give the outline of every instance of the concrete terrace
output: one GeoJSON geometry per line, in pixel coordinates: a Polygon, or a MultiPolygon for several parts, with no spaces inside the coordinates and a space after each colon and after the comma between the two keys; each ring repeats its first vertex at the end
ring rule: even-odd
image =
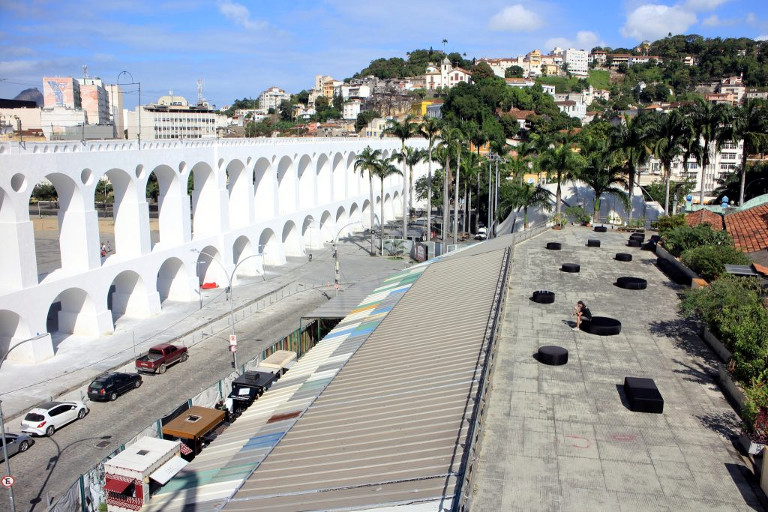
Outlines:
{"type": "Polygon", "coordinates": [[[586,228],[569,227],[562,231],[551,231],[515,246],[511,274],[478,470],[475,477],[472,510],[622,511],[675,510],[762,510],[756,479],[731,443],[738,432],[738,418],[716,385],[716,361],[689,324],[677,316],[678,295],[682,290],[657,270],[653,253],[625,246],[628,235],[616,232],[596,233],[586,228]],[[628,408],[622,385],[625,376],[653,377],[665,400],[663,415],[631,412],[628,408]],[[577,300],[584,300],[594,315],[615,317],[623,323],[619,336],[601,337],[570,329],[571,313],[577,300]],[[555,344],[569,349],[569,364],[556,367],[542,365],[532,357],[539,346],[555,344]],[[620,289],[613,284],[618,276],[637,276],[648,280],[648,289],[637,291],[620,289]],[[556,292],[555,304],[541,305],[528,299],[539,288],[556,292]],[[563,262],[580,263],[581,273],[571,274],[558,270],[563,262]],[[545,247],[547,241],[563,242],[563,251],[548,251],[545,247]],[[615,261],[616,252],[631,252],[633,262],[615,261]],[[586,248],[587,238],[601,239],[602,248],[586,248]]]}

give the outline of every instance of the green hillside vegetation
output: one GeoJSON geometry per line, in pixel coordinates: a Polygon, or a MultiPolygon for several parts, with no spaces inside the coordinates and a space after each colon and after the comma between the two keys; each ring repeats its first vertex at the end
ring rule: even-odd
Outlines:
{"type": "MultiPolygon", "coordinates": [[[[352,78],[360,78],[371,75],[381,79],[412,77],[424,74],[429,63],[439,64],[447,55],[441,51],[430,50],[419,49],[409,52],[406,59],[395,57],[386,59],[382,58],[371,61],[368,67],[354,74],[352,78]]],[[[457,52],[447,54],[448,59],[455,65],[468,69],[473,65],[472,60],[466,60],[463,55],[457,52]]]]}
{"type": "Polygon", "coordinates": [[[610,88],[610,73],[606,70],[589,70],[589,74],[587,78],[556,76],[552,76],[540,77],[536,79],[537,82],[548,85],[554,85],[556,89],[556,93],[581,92],[592,85],[594,89],[604,89],[606,90],[610,88]]]}

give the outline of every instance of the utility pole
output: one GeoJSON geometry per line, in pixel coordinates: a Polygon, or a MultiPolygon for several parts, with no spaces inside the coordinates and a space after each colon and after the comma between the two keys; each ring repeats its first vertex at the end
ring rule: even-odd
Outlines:
{"type": "MultiPolygon", "coordinates": [[[[2,400],[0,400],[0,435],[2,435],[3,450],[3,454],[5,462],[6,470],[6,476],[12,476],[9,461],[9,457],[7,452],[6,439],[2,409],[2,400]]],[[[11,512],[16,512],[15,506],[13,486],[12,485],[7,489],[9,490],[10,508],[11,512]]]]}

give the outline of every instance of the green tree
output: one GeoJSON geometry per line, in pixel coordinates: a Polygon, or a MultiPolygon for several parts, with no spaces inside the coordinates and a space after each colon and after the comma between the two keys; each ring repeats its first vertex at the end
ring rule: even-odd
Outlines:
{"type": "Polygon", "coordinates": [[[524,75],[524,70],[522,67],[515,65],[508,67],[505,71],[505,78],[522,78],[524,75]]]}
{"type": "Polygon", "coordinates": [[[669,215],[669,185],[671,177],[671,167],[672,161],[683,153],[682,143],[685,132],[685,121],[682,114],[679,110],[674,110],[668,113],[661,113],[655,112],[650,114],[649,125],[649,140],[654,156],[661,162],[664,172],[665,189],[664,210],[669,215]]]}
{"type": "Polygon", "coordinates": [[[558,139],[554,137],[540,144],[546,147],[540,159],[540,164],[550,177],[554,177],[557,183],[556,194],[556,213],[560,215],[562,198],[561,186],[564,181],[573,179],[585,165],[584,159],[580,154],[576,152],[574,142],[571,136],[567,135],[558,139]]]}
{"type": "MultiPolygon", "coordinates": [[[[401,139],[401,153],[405,154],[406,141],[411,138],[417,136],[419,131],[419,124],[413,121],[415,117],[409,113],[402,122],[392,119],[388,120],[386,126],[382,132],[381,136],[390,135],[401,139]]],[[[412,183],[412,178],[406,175],[407,169],[407,161],[403,157],[403,171],[400,173],[405,177],[403,190],[404,194],[403,201],[403,236],[407,238],[407,232],[412,202],[410,198],[412,183]]]]}
{"type": "MultiPolygon", "coordinates": [[[[380,180],[380,196],[381,194],[380,209],[381,243],[380,252],[383,256],[384,227],[386,224],[384,216],[384,179],[393,175],[402,175],[403,173],[392,164],[391,158],[379,158],[374,168],[374,176],[377,176],[380,180]]],[[[407,236],[407,225],[406,230],[403,234],[404,240],[407,236]]]]}
{"type": "Polygon", "coordinates": [[[503,219],[513,210],[517,212],[522,208],[524,215],[524,229],[528,229],[528,209],[538,207],[545,211],[551,211],[552,207],[552,193],[538,184],[534,184],[515,180],[504,180],[501,185],[499,192],[499,201],[498,220],[503,219]]]}
{"type": "Polygon", "coordinates": [[[395,161],[403,163],[408,170],[407,177],[409,189],[408,200],[408,206],[409,212],[413,210],[413,194],[410,192],[414,190],[413,186],[413,167],[417,165],[428,157],[426,150],[418,149],[411,146],[404,146],[403,150],[394,153],[393,157],[395,161]]]}
{"type": "MultiPolygon", "coordinates": [[[[433,176],[432,172],[433,152],[435,144],[438,139],[440,131],[442,127],[442,121],[435,118],[425,118],[419,126],[420,135],[426,139],[428,144],[427,151],[428,173],[425,186],[425,190],[431,190],[433,186],[433,176]]],[[[427,231],[428,241],[431,241],[431,232],[432,194],[426,194],[428,204],[427,209],[427,231]]]]}
{"type": "Polygon", "coordinates": [[[592,142],[584,147],[586,155],[586,164],[578,174],[579,178],[593,189],[595,196],[593,214],[593,221],[597,223],[601,198],[603,194],[615,195],[628,210],[630,205],[628,193],[621,187],[626,187],[627,183],[623,175],[624,171],[616,164],[616,155],[611,152],[607,139],[592,142]]]}
{"type": "Polygon", "coordinates": [[[482,80],[495,77],[493,70],[487,62],[482,61],[473,66],[471,70],[472,78],[473,82],[478,83],[482,80]]]}
{"type": "Polygon", "coordinates": [[[293,107],[290,101],[286,100],[282,100],[279,106],[279,117],[281,121],[292,121],[293,117],[293,107]]]}
{"type": "Polygon", "coordinates": [[[381,117],[380,112],[373,110],[366,110],[368,111],[363,111],[358,114],[355,124],[355,132],[359,133],[374,119],[381,117]]]}
{"type": "Polygon", "coordinates": [[[374,150],[368,145],[357,157],[354,164],[354,171],[359,172],[362,176],[367,172],[369,181],[370,203],[370,233],[371,237],[370,241],[371,247],[370,252],[371,256],[375,256],[376,252],[374,238],[374,224],[375,226],[374,211],[375,205],[373,191],[373,176],[377,175],[377,168],[380,164],[382,157],[381,150],[374,150]]]}
{"type": "Polygon", "coordinates": [[[618,153],[628,177],[629,206],[629,220],[632,221],[632,207],[637,167],[646,164],[651,154],[651,148],[648,139],[648,133],[643,123],[645,118],[642,114],[634,118],[625,115],[620,124],[614,126],[611,136],[611,147],[618,153]]]}
{"type": "Polygon", "coordinates": [[[749,154],[761,153],[768,149],[768,103],[762,100],[746,99],[744,104],[732,110],[730,116],[731,121],[723,134],[723,139],[729,139],[735,143],[743,141],[742,159],[740,170],[739,205],[743,205],[745,198],[745,188],[747,168],[747,158],[749,154]]]}
{"type": "Polygon", "coordinates": [[[689,111],[694,140],[700,145],[693,154],[702,170],[702,179],[700,184],[700,204],[704,204],[704,170],[710,165],[710,153],[715,149],[719,150],[722,145],[725,128],[728,118],[728,108],[721,104],[715,104],[700,98],[689,111]]]}

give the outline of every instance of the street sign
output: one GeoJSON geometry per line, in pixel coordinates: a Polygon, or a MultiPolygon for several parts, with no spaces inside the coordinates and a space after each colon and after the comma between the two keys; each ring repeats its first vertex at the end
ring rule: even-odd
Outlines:
{"type": "Polygon", "coordinates": [[[236,335],[232,334],[229,337],[229,342],[231,346],[236,346],[237,344],[237,339],[236,335]]]}
{"type": "Polygon", "coordinates": [[[9,476],[4,476],[0,482],[0,484],[1,482],[3,487],[10,488],[14,485],[15,480],[12,476],[8,475],[9,476]]]}
{"type": "Polygon", "coordinates": [[[236,345],[230,345],[230,351],[234,353],[235,351],[236,353],[237,347],[236,345]]]}

